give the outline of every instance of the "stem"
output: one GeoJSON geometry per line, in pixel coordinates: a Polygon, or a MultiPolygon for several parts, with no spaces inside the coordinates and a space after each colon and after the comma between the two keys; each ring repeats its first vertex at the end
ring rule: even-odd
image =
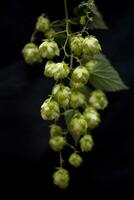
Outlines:
{"type": "Polygon", "coordinates": [[[68,25],[68,13],[67,4],[67,0],[64,0],[64,6],[65,12],[66,22],[67,27],[68,25]]]}
{"type": "Polygon", "coordinates": [[[65,59],[68,55],[66,51],[66,46],[68,42],[69,34],[69,22],[68,13],[67,4],[67,0],[64,0],[64,6],[65,14],[66,28],[66,33],[67,35],[66,40],[63,47],[64,53],[65,55],[63,59],[64,61],[65,59]]]}
{"type": "Polygon", "coordinates": [[[36,37],[35,36],[37,32],[35,29],[31,36],[30,41],[31,42],[33,43],[35,41],[36,37]]]}
{"type": "Polygon", "coordinates": [[[63,161],[62,157],[62,153],[60,152],[59,151],[60,163],[60,168],[62,168],[63,161]]]}

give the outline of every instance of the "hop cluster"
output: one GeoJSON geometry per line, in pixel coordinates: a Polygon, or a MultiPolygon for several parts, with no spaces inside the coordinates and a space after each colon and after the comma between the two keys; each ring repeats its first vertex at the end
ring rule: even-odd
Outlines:
{"type": "MultiPolygon", "coordinates": [[[[64,163],[61,154],[69,147],[73,150],[67,159],[69,164],[77,169],[83,162],[82,153],[91,151],[94,144],[91,131],[99,125],[101,121],[99,111],[104,109],[108,106],[108,101],[103,91],[91,88],[85,92],[84,88],[90,88],[89,84],[93,69],[99,61],[94,59],[94,55],[100,53],[101,47],[98,40],[93,35],[83,37],[82,32],[78,34],[70,33],[66,32],[66,38],[64,46],[57,42],[56,41],[55,36],[56,32],[49,19],[42,14],[37,20],[35,27],[36,32],[40,32],[44,34],[43,42],[38,45],[32,42],[25,45],[22,51],[26,63],[30,64],[39,63],[45,61],[44,76],[54,79],[56,83],[54,85],[50,97],[45,100],[42,105],[40,111],[42,119],[52,121],[50,128],[50,132],[49,145],[52,150],[60,154],[60,165],[54,173],[53,176],[53,181],[55,185],[63,189],[68,187],[70,179],[70,173],[62,166],[64,163]],[[91,58],[87,62],[83,62],[83,56],[91,58]],[[64,117],[64,121],[60,118],[64,117]]],[[[83,26],[85,23],[85,16],[81,16],[80,22],[83,26]]]]}

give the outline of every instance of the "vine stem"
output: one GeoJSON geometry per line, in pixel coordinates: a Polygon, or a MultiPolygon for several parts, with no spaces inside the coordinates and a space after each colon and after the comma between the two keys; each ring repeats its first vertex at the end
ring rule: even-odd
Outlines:
{"type": "Polygon", "coordinates": [[[63,59],[64,61],[65,59],[68,55],[66,51],[66,46],[68,42],[69,36],[69,22],[68,11],[67,4],[67,0],[64,0],[64,6],[65,14],[66,28],[66,33],[67,35],[66,40],[63,47],[64,53],[65,55],[63,59]]]}
{"type": "Polygon", "coordinates": [[[60,168],[62,168],[63,161],[62,157],[62,153],[60,152],[59,152],[60,164],[60,168]]]}

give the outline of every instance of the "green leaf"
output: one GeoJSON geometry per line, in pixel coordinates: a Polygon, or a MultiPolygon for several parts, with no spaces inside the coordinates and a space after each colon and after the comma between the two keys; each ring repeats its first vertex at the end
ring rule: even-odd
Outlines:
{"type": "Polygon", "coordinates": [[[103,59],[98,62],[93,68],[92,73],[91,71],[90,82],[95,88],[98,88],[104,91],[115,92],[113,91],[125,90],[129,88],[124,84],[124,83],[120,77],[118,73],[112,66],[108,60],[103,58],[103,59]]]}
{"type": "Polygon", "coordinates": [[[92,17],[94,19],[91,21],[89,21],[88,26],[88,28],[92,30],[93,29],[100,29],[107,30],[108,28],[103,19],[102,15],[100,14],[99,16],[95,15],[92,17]]]}
{"type": "Polygon", "coordinates": [[[57,45],[63,46],[66,40],[66,33],[59,33],[61,34],[57,34],[55,37],[55,41],[59,44],[57,45]]]}

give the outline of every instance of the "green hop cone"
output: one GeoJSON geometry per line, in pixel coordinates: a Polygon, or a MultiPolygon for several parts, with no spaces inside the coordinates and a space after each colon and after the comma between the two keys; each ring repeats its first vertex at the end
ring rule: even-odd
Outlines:
{"type": "Polygon", "coordinates": [[[65,137],[61,136],[56,136],[51,138],[50,138],[49,142],[50,148],[51,146],[52,150],[57,151],[57,152],[62,150],[66,144],[66,140],[65,137]]]}
{"type": "Polygon", "coordinates": [[[90,73],[92,73],[94,66],[99,62],[96,60],[89,60],[91,61],[87,62],[85,66],[86,68],[89,72],[90,73]]]}
{"type": "Polygon", "coordinates": [[[37,46],[33,43],[29,43],[27,44],[26,44],[22,50],[22,52],[25,62],[28,64],[40,63],[42,61],[38,46],[37,46]]]}
{"type": "Polygon", "coordinates": [[[72,73],[72,78],[71,76],[72,81],[77,83],[81,83],[85,85],[88,81],[89,79],[89,75],[90,75],[87,69],[83,66],[78,66],[77,69],[76,67],[72,73]]]}
{"type": "Polygon", "coordinates": [[[54,99],[58,102],[60,107],[65,108],[69,107],[70,98],[71,90],[69,87],[65,86],[62,84],[56,84],[53,89],[52,92],[53,96],[54,94],[54,99]]]}
{"type": "Polygon", "coordinates": [[[97,54],[101,51],[101,47],[98,40],[93,36],[89,36],[85,38],[83,42],[83,53],[87,55],[92,55],[97,54]]]}
{"type": "Polygon", "coordinates": [[[105,94],[104,93],[104,92],[98,89],[94,91],[90,94],[89,101],[90,105],[94,107],[95,109],[99,110],[103,110],[107,107],[108,103],[108,101],[105,94]]]}
{"type": "Polygon", "coordinates": [[[42,105],[41,108],[41,117],[45,120],[58,120],[58,119],[60,116],[60,109],[58,103],[56,101],[48,99],[46,99],[42,105]]]}
{"type": "Polygon", "coordinates": [[[70,46],[72,53],[76,56],[80,56],[82,53],[82,47],[84,39],[81,35],[77,35],[77,36],[72,37],[70,42],[70,46]]]}
{"type": "Polygon", "coordinates": [[[44,73],[45,76],[49,77],[53,77],[54,76],[54,72],[56,67],[56,63],[55,63],[52,61],[48,61],[45,66],[44,73]]]}
{"type": "Polygon", "coordinates": [[[66,189],[69,185],[70,177],[69,173],[66,169],[60,168],[55,172],[54,171],[53,177],[53,181],[55,185],[62,189],[66,189]]]}
{"type": "Polygon", "coordinates": [[[75,89],[79,89],[85,86],[84,85],[83,83],[76,82],[72,80],[70,80],[70,84],[69,82],[71,88],[75,89]]]}
{"type": "Polygon", "coordinates": [[[36,25],[35,27],[37,31],[41,32],[45,32],[49,29],[50,25],[50,23],[49,19],[43,16],[39,16],[37,20],[36,25]]]}
{"type": "Polygon", "coordinates": [[[85,118],[87,122],[89,129],[93,129],[99,125],[100,121],[100,116],[98,112],[92,107],[90,106],[88,106],[84,111],[83,115],[85,118]]]}
{"type": "Polygon", "coordinates": [[[79,144],[80,142],[80,147],[82,152],[88,152],[92,150],[94,144],[93,139],[91,135],[87,134],[88,135],[85,135],[80,139],[79,144]]]}
{"type": "Polygon", "coordinates": [[[52,29],[49,29],[49,30],[45,32],[45,36],[47,39],[51,39],[54,38],[55,34],[56,33],[54,29],[50,28],[52,29]]]}
{"type": "Polygon", "coordinates": [[[70,68],[67,66],[69,65],[64,62],[59,62],[55,64],[57,65],[56,66],[54,70],[53,71],[54,75],[54,79],[57,80],[58,80],[62,79],[67,78],[68,75],[70,71],[70,68]]]}
{"type": "Polygon", "coordinates": [[[86,98],[84,94],[78,91],[73,91],[71,92],[70,103],[70,107],[74,108],[75,109],[86,104],[86,98]]]}
{"type": "Polygon", "coordinates": [[[69,125],[69,129],[72,136],[76,143],[79,139],[80,137],[80,136],[86,133],[87,131],[88,125],[86,120],[84,116],[80,113],[76,113],[71,119],[69,125]]]}
{"type": "Polygon", "coordinates": [[[57,136],[61,136],[62,132],[62,129],[59,125],[53,124],[50,126],[50,136],[53,137],[57,136]]]}
{"type": "Polygon", "coordinates": [[[52,40],[46,39],[45,39],[43,43],[39,46],[39,50],[42,57],[43,58],[52,59],[56,56],[59,56],[60,52],[59,48],[56,42],[52,40]]]}
{"type": "Polygon", "coordinates": [[[73,166],[77,168],[78,167],[82,164],[83,160],[81,156],[80,155],[76,153],[72,153],[69,158],[69,163],[73,166]]]}

